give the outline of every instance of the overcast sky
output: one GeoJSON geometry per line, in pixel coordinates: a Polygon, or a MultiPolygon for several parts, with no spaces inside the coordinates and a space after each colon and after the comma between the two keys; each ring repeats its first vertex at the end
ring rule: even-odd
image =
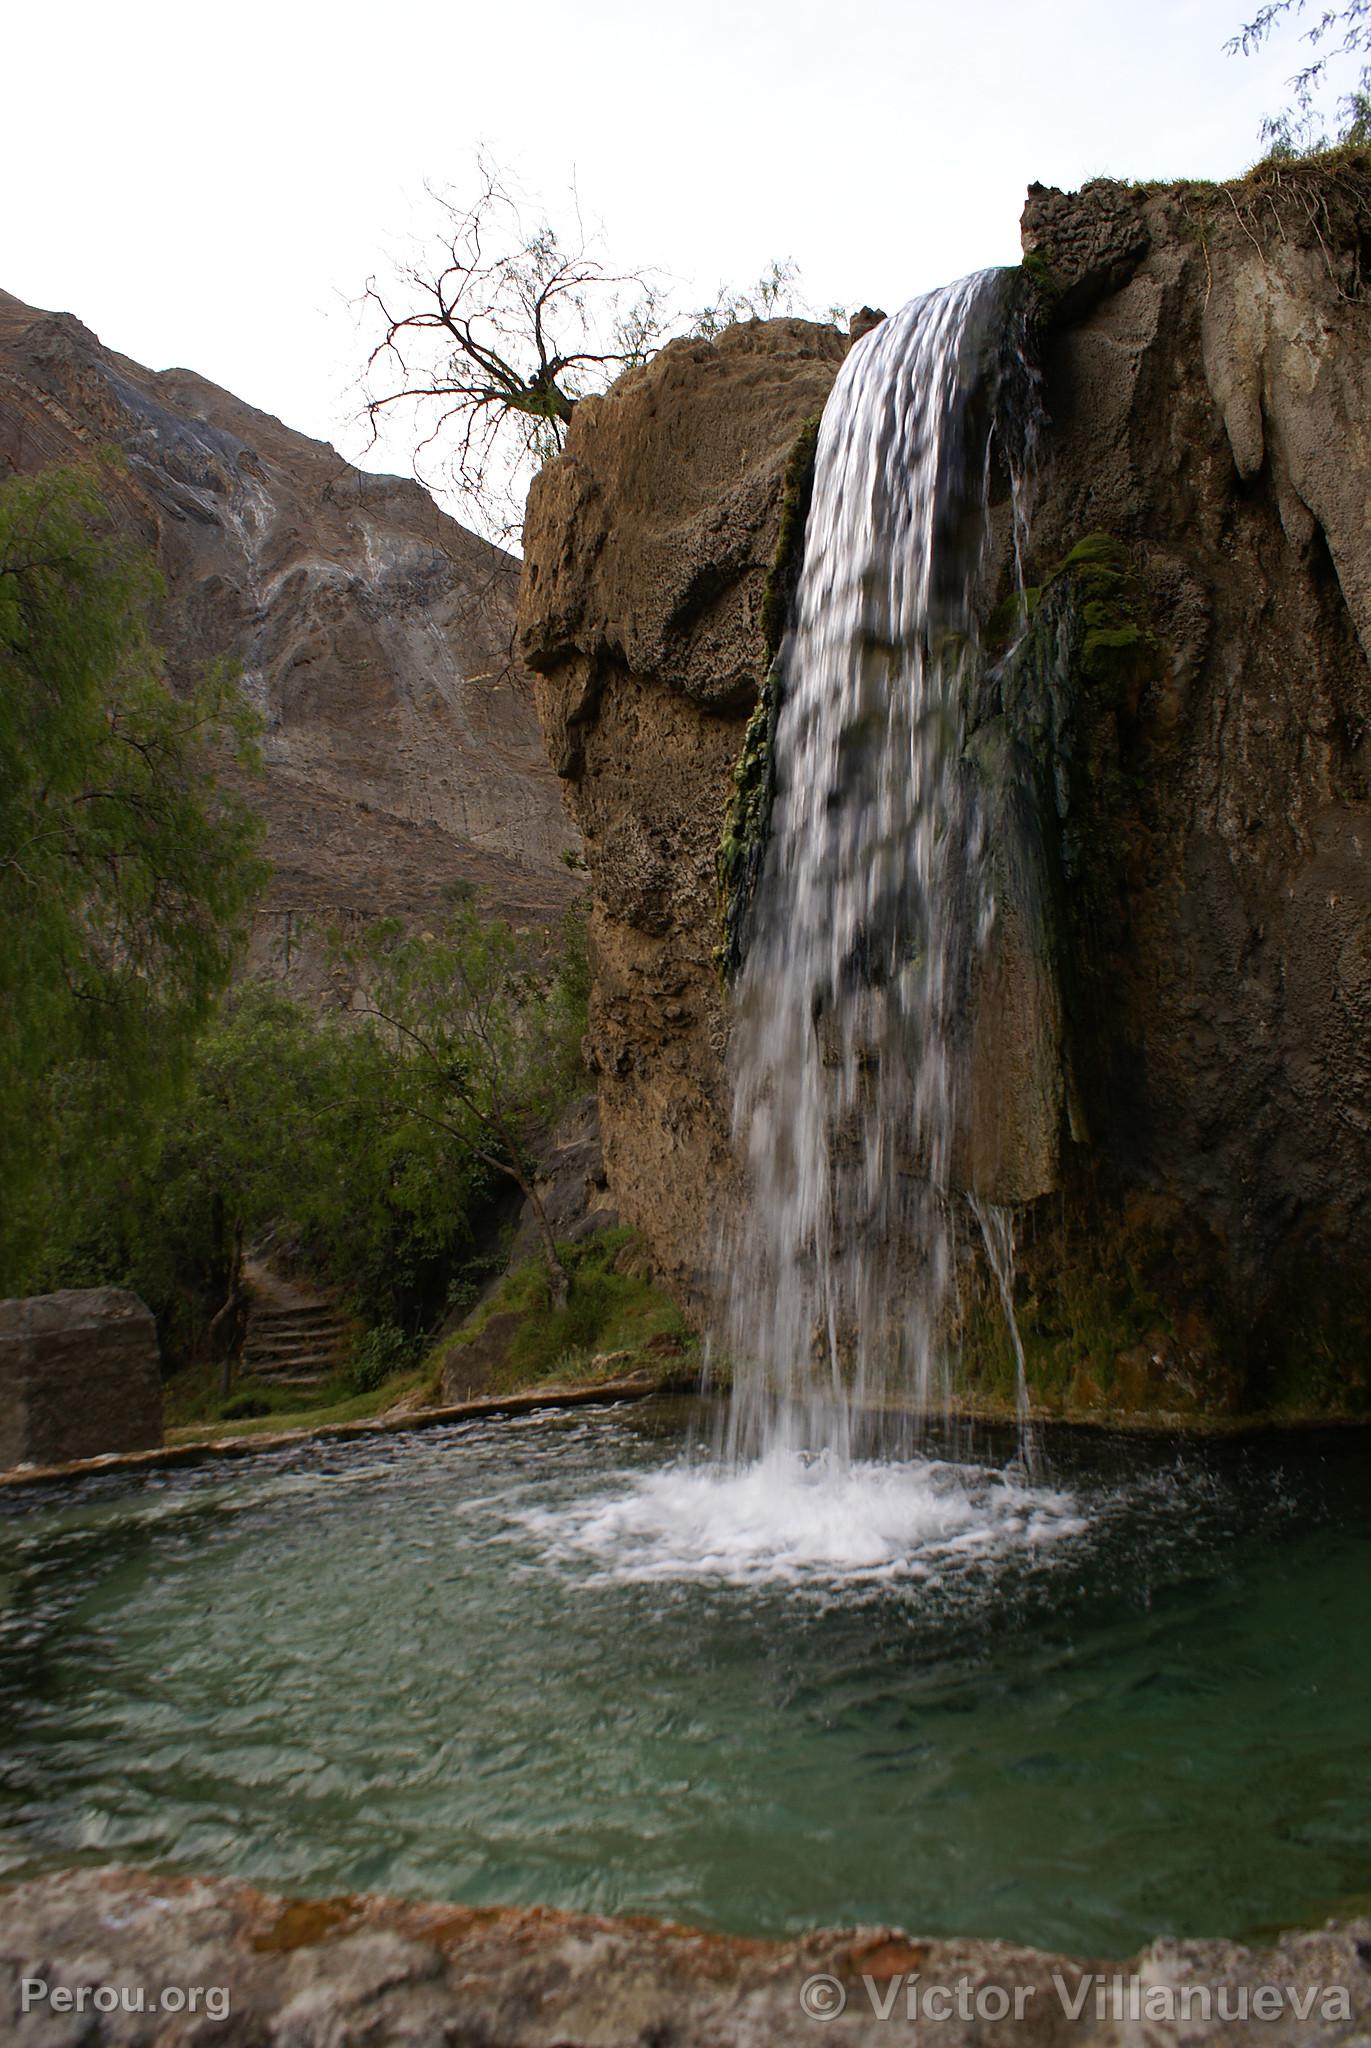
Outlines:
{"type": "Polygon", "coordinates": [[[429,216],[423,183],[468,186],[476,144],[555,205],[573,179],[614,260],[669,270],[686,305],[758,276],[772,258],[794,258],[813,302],[895,306],[919,290],[1017,255],[1017,219],[1029,181],[1072,187],[1099,173],[1131,178],[1235,175],[1256,157],[1258,128],[1300,55],[1292,32],[1255,60],[1224,55],[1244,0],[978,0],[578,0],[394,0],[394,4],[126,0],[119,6],[11,8],[6,23],[4,288],[37,306],[76,312],[109,345],[155,368],[184,364],[372,466],[406,467],[399,444],[367,458],[355,417],[362,342],[349,300],[429,216]]]}

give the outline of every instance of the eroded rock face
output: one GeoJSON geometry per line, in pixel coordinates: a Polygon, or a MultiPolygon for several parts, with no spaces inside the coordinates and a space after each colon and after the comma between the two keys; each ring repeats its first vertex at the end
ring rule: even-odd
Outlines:
{"type": "Polygon", "coordinates": [[[469,1908],[361,1897],[287,1901],[226,1880],[161,1878],[120,1870],[73,1870],[0,1893],[0,2006],[16,2048],[187,2048],[212,2041],[226,2048],[358,2048],[468,2044],[481,2048],[811,2048],[816,2036],[875,2048],[892,2039],[935,2038],[953,2048],[973,2043],[1079,2043],[1081,2048],[1186,2040],[1324,2048],[1365,2039],[1371,2019],[1371,1920],[1288,1935],[1266,1951],[1224,1942],[1158,1942],[1131,1961],[1092,1964],[984,1940],[923,1940],[886,1929],[816,1932],[785,1942],[732,1938],[642,1919],[608,1919],[544,1909],[469,1908]]]}
{"type": "Polygon", "coordinates": [[[117,1288],[96,1288],[0,1301],[0,1471],[22,1465],[48,1466],[109,1453],[139,1452],[162,1443],[160,1359],[154,1318],[134,1294],[117,1288]]]}
{"type": "MultiPolygon", "coordinates": [[[[1096,640],[1051,711],[1067,814],[1047,821],[1060,861],[1067,941],[1061,967],[1067,1074],[1031,1101],[998,1103],[980,1150],[1033,1156],[1038,1188],[1055,1153],[1058,1191],[1026,1212],[1021,1240],[1068,1407],[1117,1398],[1142,1411],[1357,1405],[1369,1394],[1371,1227],[1371,303],[1361,275],[1371,211],[1371,166],[1225,188],[1093,186],[1074,196],[1034,187],[1023,219],[1028,278],[1041,289],[1046,410],[1027,581],[1041,584],[1088,535],[1123,543],[1131,649],[1096,640]],[[1115,1272],[1132,1329],[1061,1340],[1063,1271],[1115,1272]]],[[[784,322],[733,329],[716,346],[679,344],[578,414],[566,448],[531,497],[519,627],[550,749],[585,832],[595,893],[595,1035],[611,1193],[683,1294],[702,1300],[714,1214],[733,1197],[713,860],[742,725],[760,676],[757,600],[776,539],[781,464],[805,417],[820,407],[846,344],[835,332],[784,322]]],[[[1011,1090],[1017,1055],[1007,1040],[996,1061],[1011,1090]]]]}
{"type": "Polygon", "coordinates": [[[688,1300],[705,1291],[718,1209],[731,1198],[732,1164],[722,1066],[726,1030],[717,949],[715,858],[744,726],[761,682],[760,613],[765,576],[776,546],[783,470],[802,421],[821,410],[848,343],[836,330],[788,320],[735,326],[713,343],[677,341],[602,398],[578,405],[564,453],[541,473],[529,498],[519,649],[538,679],[538,706],[550,755],[568,785],[593,878],[591,1051],[598,1072],[605,1160],[615,1207],[645,1233],[664,1271],[688,1300]]]}
{"type": "Polygon", "coordinates": [[[1245,1399],[1285,1392],[1297,1351],[1334,1361],[1326,1394],[1364,1399],[1370,1330],[1365,1278],[1371,1235],[1371,569],[1371,304],[1359,277],[1371,182],[1366,166],[1352,181],[1151,192],[1097,184],[1072,197],[1034,191],[1024,217],[1025,242],[1065,290],[1043,350],[1050,428],[1036,501],[1032,577],[1094,529],[1125,542],[1159,646],[1151,673],[1117,682],[1081,714],[1113,766],[1084,822],[1101,901],[1114,907],[1091,947],[1077,934],[1078,1040],[1091,1143],[1081,1156],[1116,1189],[1153,1189],[1215,1247],[1205,1283],[1192,1282],[1249,1374],[1245,1399]]]}
{"type": "Polygon", "coordinates": [[[99,479],[117,517],[156,553],[170,593],[160,629],[174,677],[220,655],[241,662],[246,689],[267,718],[266,774],[252,798],[265,811],[275,878],[257,940],[258,958],[318,972],[310,923],[415,912],[437,903],[449,883],[474,883],[498,911],[529,922],[554,918],[578,888],[562,857],[576,839],[539,739],[529,679],[511,654],[517,563],[446,517],[415,482],[358,473],[335,453],[187,371],[152,372],[106,348],[73,316],[40,313],[0,293],[0,473],[86,459],[112,444],[126,466],[99,479]]]}

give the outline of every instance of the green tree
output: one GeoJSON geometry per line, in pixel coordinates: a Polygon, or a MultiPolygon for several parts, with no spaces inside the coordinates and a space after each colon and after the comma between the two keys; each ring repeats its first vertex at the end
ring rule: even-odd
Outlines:
{"type": "Polygon", "coordinates": [[[570,1283],[537,1190],[531,1145],[579,1085],[588,978],[583,931],[577,918],[568,919],[566,952],[554,971],[505,922],[484,920],[468,902],[454,907],[435,930],[409,935],[395,925],[379,927],[348,956],[367,989],[367,1012],[389,1036],[397,1057],[384,1076],[383,1113],[401,1124],[417,1124],[443,1132],[471,1163],[512,1181],[528,1202],[538,1229],[553,1304],[565,1305],[570,1283]]]}
{"type": "MultiPolygon", "coordinates": [[[[1371,137],[1371,0],[1349,0],[1339,8],[1321,7],[1302,34],[1312,53],[1309,61],[1287,81],[1293,97],[1289,106],[1263,120],[1262,136],[1274,156],[1293,156],[1313,153],[1337,143],[1367,144],[1371,137]],[[1334,103],[1335,132],[1328,134],[1317,104],[1342,58],[1360,58],[1356,80],[1334,103]]],[[[1261,47],[1287,17],[1305,15],[1307,0],[1268,0],[1226,45],[1230,54],[1249,54],[1261,47]]]]}
{"type": "Polygon", "coordinates": [[[266,879],[256,818],[218,779],[224,762],[253,760],[257,724],[224,666],[215,667],[180,696],[169,690],[148,619],[162,588],[150,559],[115,536],[94,480],[77,471],[52,470],[0,483],[0,1097],[0,1291],[21,1291],[41,1268],[62,1194],[46,1164],[77,1128],[92,1147],[168,1100],[196,1032],[233,971],[251,907],[266,879]]]}
{"type": "Polygon", "coordinates": [[[93,1153],[82,1144],[78,1117],[57,1159],[68,1214],[63,1264],[53,1278],[63,1284],[117,1283],[133,1287],[156,1312],[168,1354],[184,1358],[201,1350],[212,1313],[235,1294],[244,1248],[272,1232],[282,1252],[343,1295],[362,1320],[372,1325],[424,1328],[445,1306],[449,1284],[471,1250],[488,1206],[488,1177],[469,1152],[432,1123],[395,1116],[397,1050],[372,1022],[313,1015],[278,984],[247,979],[229,993],[199,1036],[183,1087],[147,1127],[93,1153]]]}

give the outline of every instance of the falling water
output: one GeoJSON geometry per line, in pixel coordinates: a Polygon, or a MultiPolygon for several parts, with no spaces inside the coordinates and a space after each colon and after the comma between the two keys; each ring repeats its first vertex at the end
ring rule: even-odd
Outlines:
{"type": "MultiPolygon", "coordinates": [[[[968,1204],[969,1029],[977,964],[995,916],[982,820],[963,747],[978,664],[977,619],[990,549],[992,480],[1008,474],[1018,540],[1019,486],[1032,409],[1006,272],[990,271],[917,299],[851,349],[822,418],[800,584],[780,658],[782,685],[771,831],[737,986],[733,1057],[735,1139],[748,1171],[752,1201],[729,1251],[727,1348],[738,1366],[728,1448],[740,1459],[768,1449],[826,1449],[839,1458],[898,1447],[896,1415],[935,1406],[947,1393],[948,1325],[968,1204]]],[[[983,1203],[982,1226],[999,1228],[983,1203]]]]}

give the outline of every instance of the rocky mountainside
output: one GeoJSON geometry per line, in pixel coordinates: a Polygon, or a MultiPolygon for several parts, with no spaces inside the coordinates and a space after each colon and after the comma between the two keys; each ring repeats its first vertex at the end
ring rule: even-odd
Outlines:
{"type": "MultiPolygon", "coordinates": [[[[1343,153],[1326,163],[1268,167],[1229,187],[1092,184],[1076,195],[1033,188],[1025,214],[1023,292],[1034,308],[1046,403],[1026,574],[1037,618],[994,716],[1033,790],[1054,870],[1062,1038],[1050,1126],[1012,1095],[1015,1068],[1012,990],[998,1117],[1038,1132],[1032,1200],[1019,1204],[1019,1314],[1038,1398],[1067,1413],[1343,1412],[1371,1398],[1371,495],[1371,160],[1343,153]]],[[[611,1196],[700,1312],[728,1278],[711,1268],[716,1215],[739,1192],[731,1158],[716,859],[749,713],[762,679],[761,604],[782,523],[786,455],[825,397],[848,342],[833,330],[783,320],[730,329],[717,344],[679,343],[576,413],[564,454],[540,476],[530,500],[520,621],[548,742],[585,834],[596,904],[593,1027],[611,1196]]],[[[1004,1359],[973,1283],[964,1301],[967,1373],[991,1390],[1004,1359]]]]}
{"type": "Polygon", "coordinates": [[[266,772],[253,797],[266,816],[275,880],[257,938],[260,955],[297,968],[312,955],[311,927],[356,916],[413,912],[435,903],[448,883],[473,883],[497,911],[531,923],[556,917],[578,887],[562,856],[577,843],[538,735],[529,679],[510,652],[518,563],[447,518],[415,482],[357,472],[336,454],[184,369],[153,372],[109,350],[72,315],[41,313],[0,292],[0,472],[89,460],[111,447],[124,458],[101,482],[117,516],[156,553],[169,590],[161,631],[173,678],[221,654],[241,662],[245,686],[267,719],[266,772]]]}

